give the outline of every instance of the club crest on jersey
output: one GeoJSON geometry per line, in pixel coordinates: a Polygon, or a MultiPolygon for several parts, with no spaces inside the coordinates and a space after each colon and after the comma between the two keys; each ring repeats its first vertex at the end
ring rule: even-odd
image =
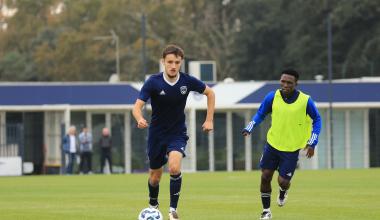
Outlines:
{"type": "Polygon", "coordinates": [[[187,86],[181,86],[180,89],[181,94],[185,95],[187,91],[187,86]]]}

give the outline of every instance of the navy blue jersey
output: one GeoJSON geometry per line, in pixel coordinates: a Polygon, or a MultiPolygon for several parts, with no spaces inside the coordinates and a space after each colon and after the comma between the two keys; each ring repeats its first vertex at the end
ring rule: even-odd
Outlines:
{"type": "Polygon", "coordinates": [[[147,103],[150,97],[152,109],[152,116],[149,129],[155,133],[166,134],[179,134],[186,131],[184,110],[187,98],[190,91],[195,91],[202,94],[207,86],[203,82],[188,74],[179,72],[180,75],[178,81],[172,85],[164,79],[163,73],[154,74],[145,82],[140,92],[139,99],[147,103]]]}

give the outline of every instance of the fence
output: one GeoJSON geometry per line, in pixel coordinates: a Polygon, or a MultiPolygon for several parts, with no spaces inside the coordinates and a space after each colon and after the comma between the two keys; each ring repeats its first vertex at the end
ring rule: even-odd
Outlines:
{"type": "Polygon", "coordinates": [[[23,143],[24,137],[23,132],[23,128],[21,124],[11,124],[7,125],[1,125],[0,128],[0,176],[8,176],[13,175],[17,176],[22,175],[23,171],[23,165],[24,147],[23,143]]]}
{"type": "Polygon", "coordinates": [[[14,157],[18,156],[22,158],[23,158],[24,154],[24,141],[23,128],[22,124],[8,124],[6,125],[1,125],[1,129],[0,130],[2,131],[0,137],[0,157],[14,157]]]}

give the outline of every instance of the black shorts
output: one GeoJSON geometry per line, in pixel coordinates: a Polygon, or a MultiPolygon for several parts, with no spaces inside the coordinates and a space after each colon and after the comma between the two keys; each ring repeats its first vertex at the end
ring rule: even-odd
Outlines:
{"type": "Polygon", "coordinates": [[[299,156],[299,150],[292,152],[288,152],[280,151],[274,148],[267,143],[266,143],[260,162],[260,167],[263,169],[278,170],[280,176],[286,179],[291,180],[294,174],[295,170],[296,169],[299,156]]]}
{"type": "Polygon", "coordinates": [[[172,151],[177,151],[182,153],[185,158],[185,151],[187,143],[188,136],[184,134],[180,134],[178,135],[168,135],[163,137],[159,135],[155,136],[153,135],[149,135],[148,142],[147,152],[149,161],[149,165],[150,169],[159,169],[167,163],[168,159],[168,153],[172,151]]]}

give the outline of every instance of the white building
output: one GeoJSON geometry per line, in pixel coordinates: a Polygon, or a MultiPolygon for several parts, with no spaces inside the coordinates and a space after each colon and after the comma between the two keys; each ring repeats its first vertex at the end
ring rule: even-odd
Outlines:
{"type": "MultiPolygon", "coordinates": [[[[34,173],[58,173],[62,165],[61,139],[65,129],[72,124],[79,128],[85,124],[90,128],[95,140],[99,139],[102,127],[110,127],[114,142],[114,171],[126,173],[144,171],[148,168],[145,155],[146,139],[146,130],[137,129],[131,113],[135,101],[142,83],[119,83],[115,84],[101,83],[8,83],[0,85],[0,158],[20,156],[24,162],[33,164],[34,173]]],[[[210,85],[216,93],[215,131],[208,134],[203,133],[201,128],[206,112],[206,97],[198,94],[189,94],[188,103],[186,108],[188,131],[190,137],[187,149],[187,156],[184,160],[183,167],[186,171],[209,170],[248,170],[257,169],[270,120],[266,120],[250,137],[245,138],[241,136],[241,131],[249,121],[258,108],[265,95],[270,91],[279,88],[279,82],[252,82],[215,83],[210,85]]],[[[331,86],[325,82],[299,82],[299,89],[310,95],[316,103],[322,117],[323,125],[316,156],[312,160],[300,159],[300,167],[305,169],[332,168],[364,168],[372,166],[380,166],[380,139],[377,134],[380,128],[380,82],[361,81],[346,82],[336,81],[331,86]],[[328,122],[330,101],[332,101],[333,113],[333,126],[328,122]]],[[[99,163],[97,147],[95,142],[94,168],[97,169],[99,163]]],[[[148,105],[147,109],[148,119],[150,110],[148,105]]]]}

